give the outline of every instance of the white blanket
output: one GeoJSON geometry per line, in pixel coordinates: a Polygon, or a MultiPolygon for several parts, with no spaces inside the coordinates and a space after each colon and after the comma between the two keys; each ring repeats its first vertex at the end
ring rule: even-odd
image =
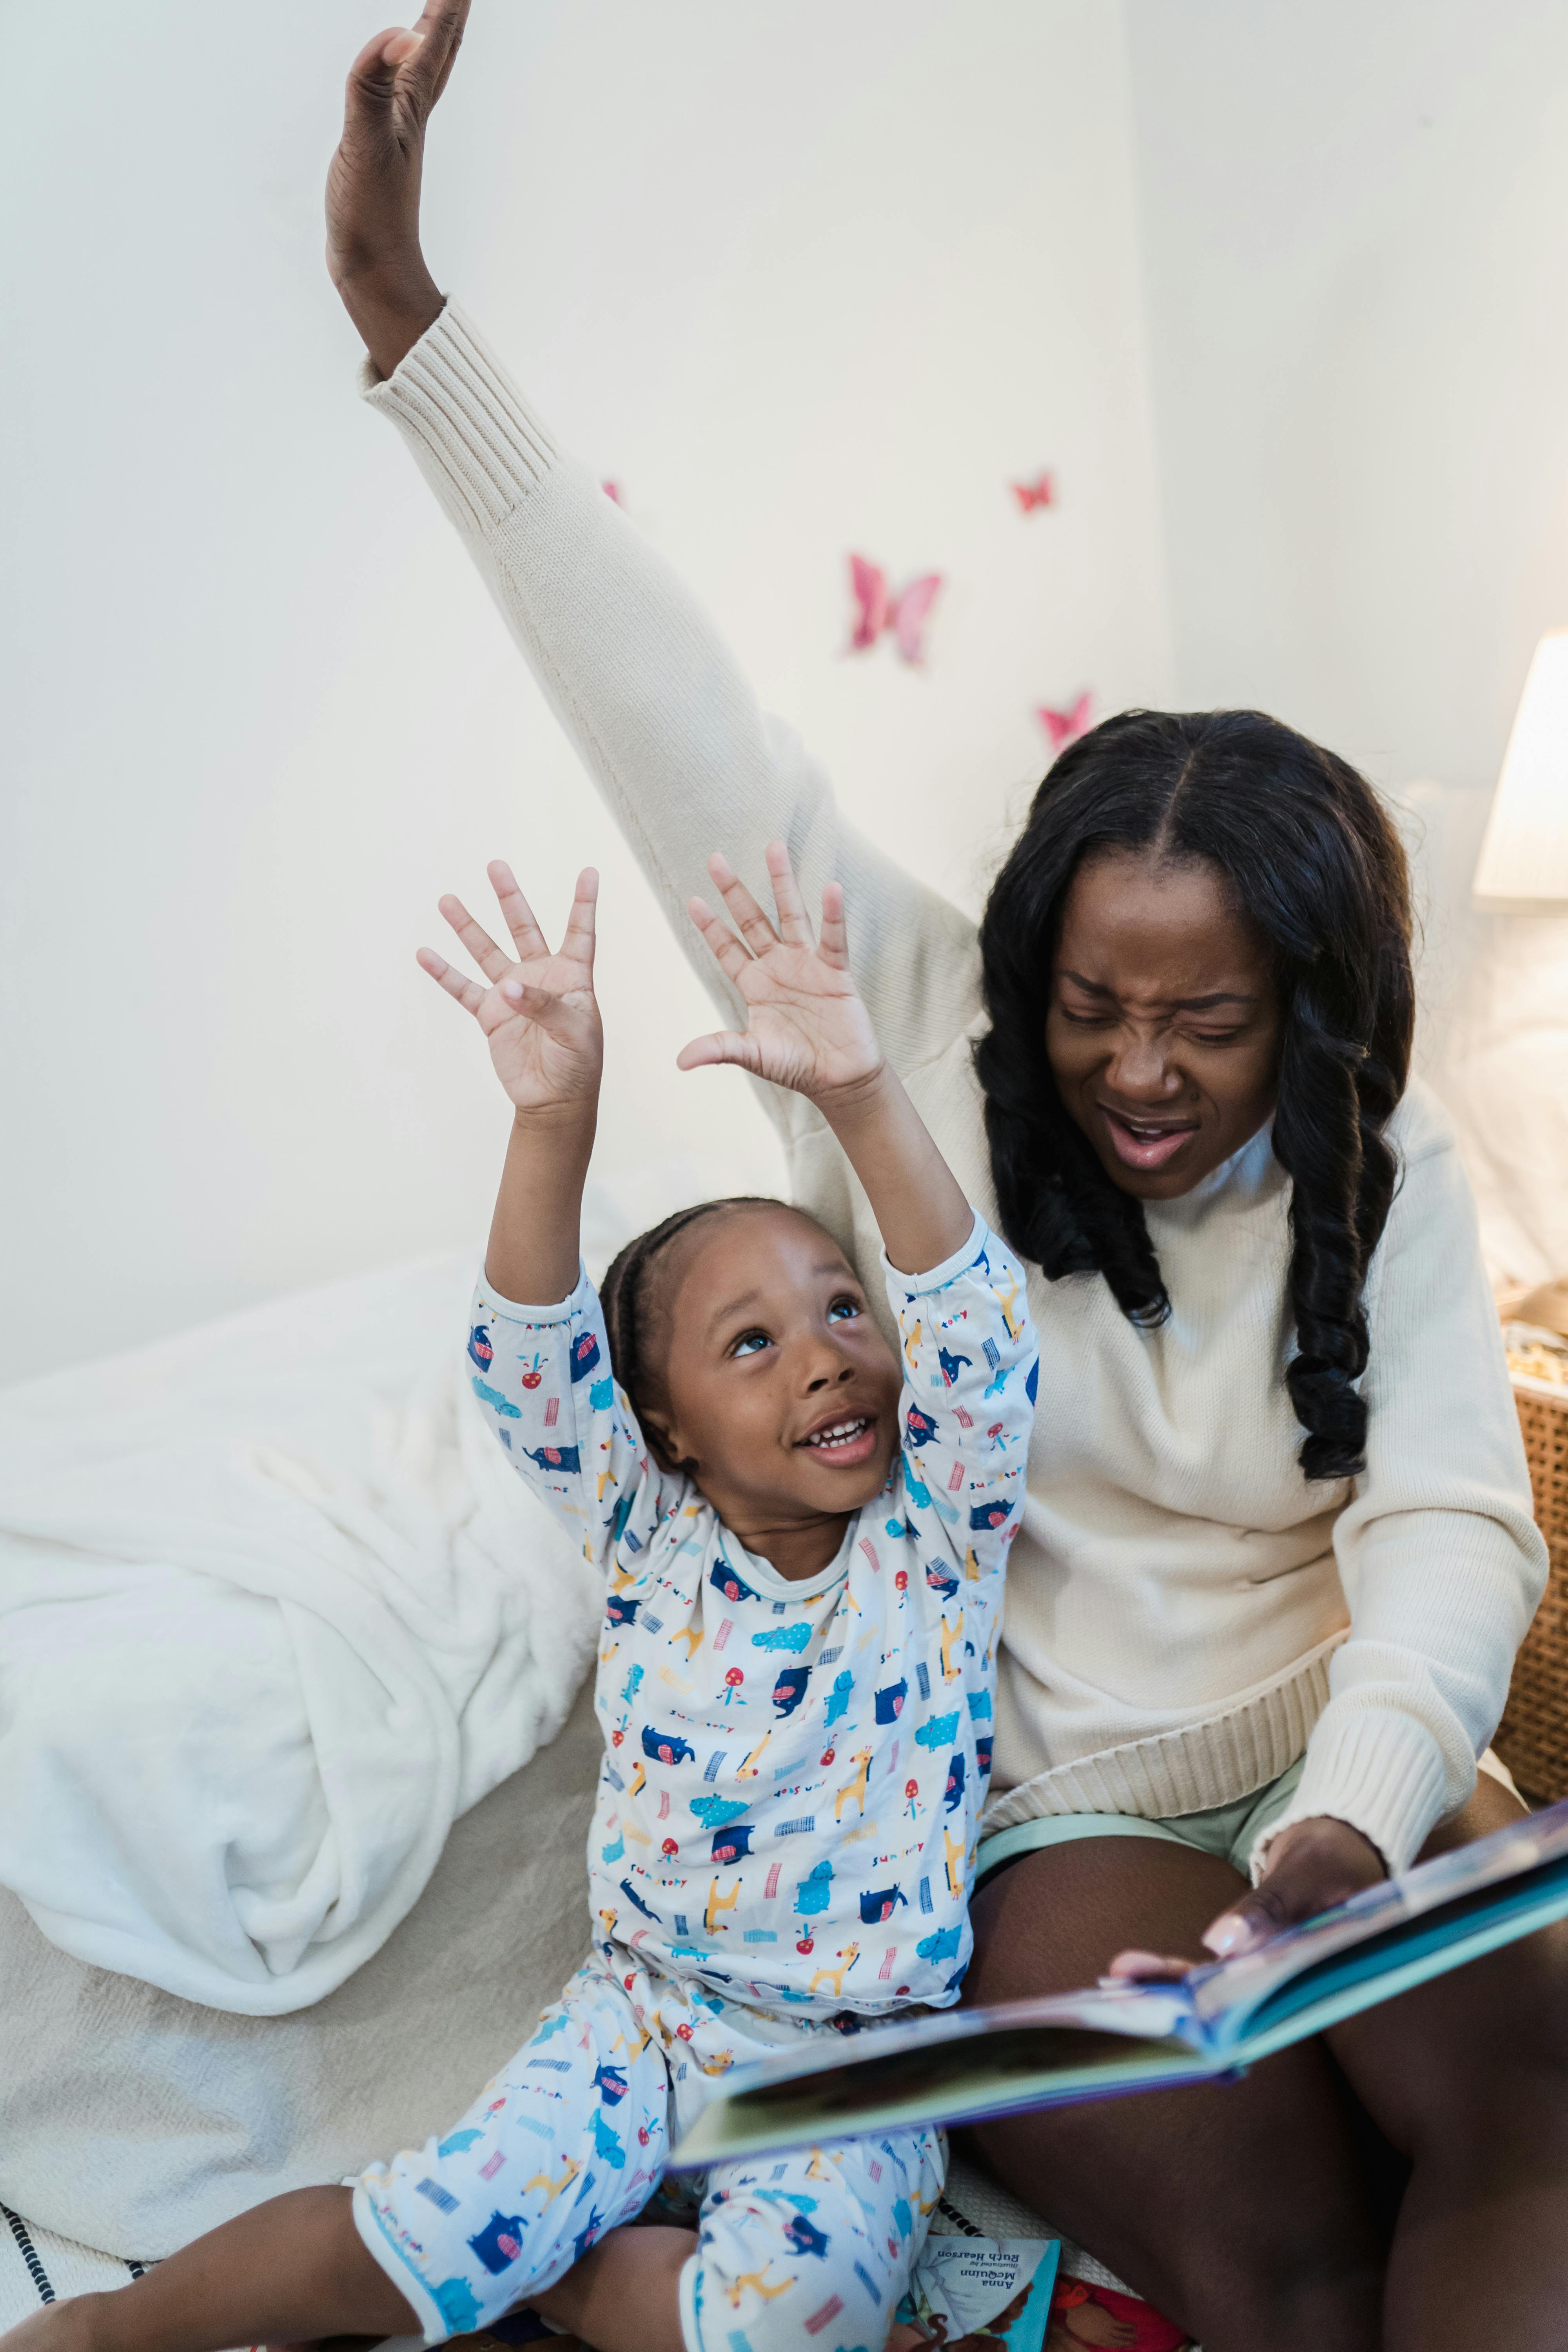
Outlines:
{"type": "Polygon", "coordinates": [[[591,1658],[601,1599],[597,1580],[495,1449],[474,1408],[460,1348],[472,1259],[452,1257],[337,1284],[125,1357],[0,1392],[0,1874],[49,1939],[78,1958],[219,2009],[261,2017],[301,2009],[337,1987],[381,1946],[424,1889],[453,1822],[559,1729],[591,1658]]]}

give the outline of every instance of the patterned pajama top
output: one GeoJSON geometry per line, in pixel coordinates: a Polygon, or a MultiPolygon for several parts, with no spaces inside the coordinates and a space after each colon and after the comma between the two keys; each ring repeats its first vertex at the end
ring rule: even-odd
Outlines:
{"type": "Polygon", "coordinates": [[[589,1860],[593,1905],[605,1937],[659,1976],[697,1979],[741,2003],[822,2018],[955,2001],[972,1948],[966,1905],[992,1746],[994,1665],[1005,1560],[1020,1511],[1038,1366],[1022,1272],[979,1218],[963,1247],[929,1275],[885,1274],[902,1342],[901,1446],[884,1491],[851,1520],[836,1559],[811,1579],[790,1580],[742,1548],[688,1477],[658,1467],[611,1371],[601,1305],[586,1276],[561,1306],[519,1307],[481,1280],[472,1309],[473,1388],[520,1473],[607,1573],[607,1594],[595,1695],[605,1746],[589,1860]]]}

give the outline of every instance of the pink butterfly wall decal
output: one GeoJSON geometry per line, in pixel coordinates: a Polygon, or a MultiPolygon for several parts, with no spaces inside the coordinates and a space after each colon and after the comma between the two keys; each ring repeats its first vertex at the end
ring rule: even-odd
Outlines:
{"type": "Polygon", "coordinates": [[[1053,757],[1089,730],[1092,719],[1093,698],[1091,691],[1085,689],[1067,711],[1046,706],[1037,706],[1036,715],[1050,740],[1053,757]]]}
{"type": "Polygon", "coordinates": [[[626,503],[620,484],[616,479],[604,479],[601,485],[603,491],[612,501],[624,508],[626,503]]]}
{"type": "Polygon", "coordinates": [[[872,648],[884,633],[892,632],[899,656],[907,664],[917,666],[923,661],[925,631],[935,601],[943,584],[943,575],[937,572],[916,577],[896,596],[892,595],[884,571],[859,554],[851,553],[848,559],[852,593],[858,609],[848,649],[860,652],[872,648]]]}
{"type": "Polygon", "coordinates": [[[1042,470],[1033,482],[1012,481],[1010,487],[1022,512],[1027,515],[1038,509],[1052,507],[1056,502],[1055,476],[1048,470],[1042,470]]]}

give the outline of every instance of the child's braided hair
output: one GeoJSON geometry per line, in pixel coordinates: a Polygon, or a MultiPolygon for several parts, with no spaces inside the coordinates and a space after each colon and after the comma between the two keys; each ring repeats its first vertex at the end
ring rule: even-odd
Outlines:
{"type": "Polygon", "coordinates": [[[625,1245],[609,1265],[600,1293],[608,1339],[612,1370],[658,1457],[662,1454],[647,1416],[649,1408],[660,1410],[666,1402],[662,1368],[649,1362],[645,1349],[650,1325],[650,1270],[670,1243],[695,1223],[718,1212],[756,1206],[784,1209],[791,1205],[768,1196],[742,1195],[711,1200],[677,1212],[625,1245]]]}

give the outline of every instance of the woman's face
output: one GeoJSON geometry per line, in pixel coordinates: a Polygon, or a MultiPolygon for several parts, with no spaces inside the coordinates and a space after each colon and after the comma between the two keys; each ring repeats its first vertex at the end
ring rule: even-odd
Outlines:
{"type": "Polygon", "coordinates": [[[1171,865],[1142,852],[1117,851],[1085,859],[1068,890],[1052,976],[1047,1030],[1047,1055],[1063,1102],[1117,1186],[1144,1201],[1168,1200],[1185,1193],[1247,1141],[1273,1111],[1282,1019],[1268,945],[1256,925],[1235,906],[1223,877],[1206,861],[1171,865]]]}

